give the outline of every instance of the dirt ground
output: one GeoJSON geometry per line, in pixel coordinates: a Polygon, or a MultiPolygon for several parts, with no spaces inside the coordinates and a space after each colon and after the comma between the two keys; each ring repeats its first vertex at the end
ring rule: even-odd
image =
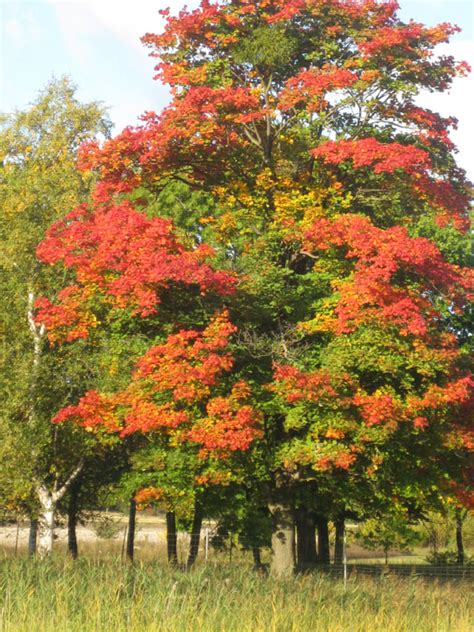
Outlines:
{"type": "MultiPolygon", "coordinates": [[[[115,533],[110,537],[100,538],[96,526],[101,524],[101,520],[91,521],[84,525],[78,525],[77,530],[78,543],[91,543],[103,540],[122,542],[128,524],[124,516],[111,516],[111,531],[115,533]]],[[[155,544],[164,544],[166,540],[165,527],[164,521],[157,517],[151,520],[147,517],[142,518],[139,516],[137,520],[136,534],[135,539],[138,545],[146,543],[155,544]]],[[[25,548],[28,541],[29,527],[27,523],[0,525],[0,548],[25,548]]],[[[57,543],[67,543],[67,528],[61,521],[54,532],[57,543]]]]}

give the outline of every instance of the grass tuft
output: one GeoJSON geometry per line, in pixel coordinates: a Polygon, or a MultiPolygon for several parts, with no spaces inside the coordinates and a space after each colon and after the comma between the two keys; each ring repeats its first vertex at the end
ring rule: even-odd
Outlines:
{"type": "Polygon", "coordinates": [[[261,632],[341,631],[379,632],[471,632],[473,613],[470,607],[471,585],[467,582],[438,582],[401,578],[370,578],[351,575],[346,590],[341,580],[318,574],[304,576],[280,582],[251,572],[250,567],[212,564],[199,566],[189,574],[163,567],[163,563],[144,561],[131,566],[112,560],[106,561],[83,557],[75,562],[56,557],[50,560],[7,558],[0,561],[0,631],[5,632],[110,632],[261,632]]]}

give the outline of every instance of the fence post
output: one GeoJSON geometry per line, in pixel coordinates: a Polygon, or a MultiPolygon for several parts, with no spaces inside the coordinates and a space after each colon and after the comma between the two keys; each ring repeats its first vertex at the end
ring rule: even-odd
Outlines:
{"type": "Polygon", "coordinates": [[[348,589],[347,588],[347,562],[346,545],[347,537],[346,539],[346,534],[344,532],[343,549],[343,570],[344,586],[344,590],[348,589]]]}
{"type": "Polygon", "coordinates": [[[206,563],[208,561],[209,543],[209,528],[206,528],[205,531],[205,559],[206,563]]]}
{"type": "Polygon", "coordinates": [[[20,528],[20,524],[18,518],[17,520],[17,524],[15,546],[15,557],[17,556],[18,552],[19,533],[20,528]]]}

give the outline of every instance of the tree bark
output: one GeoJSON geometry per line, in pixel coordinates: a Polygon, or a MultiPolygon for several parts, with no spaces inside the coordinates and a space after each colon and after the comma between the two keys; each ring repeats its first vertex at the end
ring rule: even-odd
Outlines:
{"type": "Polygon", "coordinates": [[[340,513],[334,521],[335,531],[334,558],[334,563],[340,565],[343,563],[344,553],[344,546],[345,524],[345,519],[344,514],[340,513]]]}
{"type": "Polygon", "coordinates": [[[254,570],[262,570],[264,567],[261,560],[261,554],[260,547],[256,546],[252,546],[252,552],[254,564],[254,570]]]}
{"type": "Polygon", "coordinates": [[[189,570],[193,565],[197,558],[199,549],[201,528],[203,519],[202,510],[198,503],[196,503],[193,520],[190,536],[190,540],[189,553],[187,562],[186,567],[189,570]]]}
{"type": "Polygon", "coordinates": [[[167,542],[167,555],[168,563],[174,566],[178,566],[177,547],[177,537],[176,518],[174,512],[166,512],[167,542]]]}
{"type": "Polygon", "coordinates": [[[80,478],[77,478],[71,486],[67,511],[68,525],[68,549],[69,553],[73,559],[77,559],[78,555],[77,528],[78,498],[81,486],[80,478]]]}
{"type": "Polygon", "coordinates": [[[270,571],[272,575],[278,578],[290,577],[295,572],[295,540],[294,517],[294,506],[289,494],[285,494],[282,490],[277,490],[270,502],[268,506],[272,519],[272,558],[270,567],[270,571]]]}
{"type": "Polygon", "coordinates": [[[461,509],[457,508],[456,511],[456,534],[457,556],[457,564],[463,565],[465,561],[465,554],[463,540],[463,518],[461,509]]]}
{"type": "Polygon", "coordinates": [[[330,555],[329,536],[328,521],[326,517],[322,516],[317,516],[316,521],[318,533],[318,563],[323,564],[330,564],[330,555]]]}
{"type": "Polygon", "coordinates": [[[304,571],[313,568],[316,564],[318,559],[316,545],[316,526],[314,517],[310,511],[303,507],[296,510],[295,514],[296,534],[297,567],[299,571],[304,571]]]}
{"type": "Polygon", "coordinates": [[[31,556],[35,555],[37,551],[37,547],[38,525],[38,519],[35,518],[30,520],[30,524],[28,544],[28,555],[31,556]]]}
{"type": "Polygon", "coordinates": [[[128,525],[126,547],[126,557],[128,561],[133,562],[134,558],[134,545],[135,541],[136,519],[136,503],[134,499],[130,499],[128,525]]]}
{"type": "Polygon", "coordinates": [[[69,476],[64,484],[58,489],[56,482],[52,491],[48,487],[44,482],[36,481],[36,490],[41,509],[38,518],[39,535],[38,544],[38,552],[41,558],[50,555],[53,549],[55,524],[55,515],[57,504],[64,496],[74,481],[81,472],[85,461],[81,459],[78,465],[69,476]]]}
{"type": "Polygon", "coordinates": [[[45,557],[51,554],[53,549],[55,522],[55,515],[56,503],[52,494],[46,487],[45,485],[41,485],[37,490],[41,508],[38,520],[39,531],[38,546],[38,553],[41,557],[45,557]]]}

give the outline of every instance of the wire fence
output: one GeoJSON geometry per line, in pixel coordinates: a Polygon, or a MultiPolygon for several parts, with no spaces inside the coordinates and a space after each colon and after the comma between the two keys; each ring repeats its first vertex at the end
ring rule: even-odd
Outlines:
{"type": "MultiPolygon", "coordinates": [[[[254,567],[264,571],[268,570],[270,558],[270,551],[266,549],[244,547],[239,543],[238,536],[232,533],[217,537],[215,530],[211,524],[198,534],[191,534],[180,531],[170,538],[163,525],[159,528],[137,528],[135,539],[133,543],[133,552],[137,559],[158,559],[184,569],[189,568],[196,563],[202,564],[211,563],[228,564],[253,563],[254,567]]],[[[388,576],[448,580],[474,580],[474,564],[434,564],[426,562],[397,562],[396,558],[389,558],[387,564],[376,559],[372,561],[349,557],[352,549],[345,547],[343,562],[316,563],[304,571],[327,574],[345,581],[358,575],[383,578],[388,576]]],[[[12,524],[4,534],[1,549],[15,555],[22,555],[26,551],[27,525],[12,524]]],[[[124,560],[130,552],[127,548],[128,527],[124,524],[113,538],[97,540],[96,545],[105,549],[104,542],[109,543],[108,556],[120,555],[124,560]]],[[[87,542],[79,536],[79,553],[87,551],[87,542]]],[[[62,546],[68,545],[63,537],[62,546]]]]}
{"type": "Polygon", "coordinates": [[[398,563],[388,564],[369,563],[365,564],[357,562],[352,562],[348,561],[346,565],[342,564],[331,564],[317,565],[316,568],[321,571],[339,577],[351,577],[355,575],[368,575],[374,577],[383,577],[392,576],[413,577],[436,579],[447,579],[474,580],[474,566],[466,565],[454,565],[410,564],[402,564],[398,563]]]}

